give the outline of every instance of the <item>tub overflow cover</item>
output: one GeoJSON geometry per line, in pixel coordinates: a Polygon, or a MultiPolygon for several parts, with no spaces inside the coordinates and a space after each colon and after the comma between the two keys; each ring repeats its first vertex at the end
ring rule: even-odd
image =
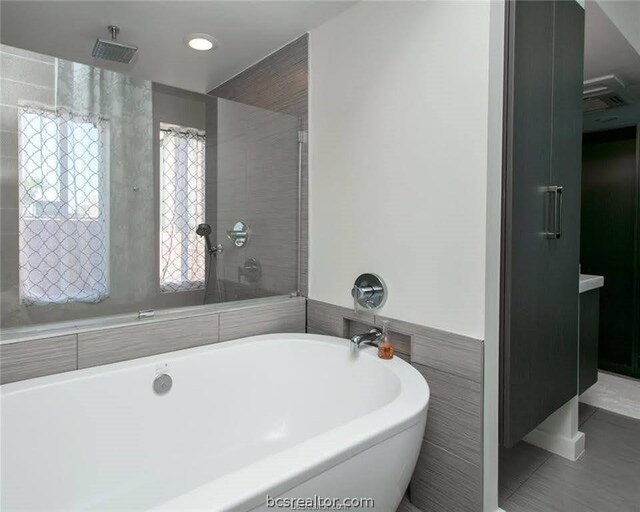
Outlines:
{"type": "Polygon", "coordinates": [[[156,394],[161,395],[165,394],[169,392],[172,386],[172,378],[167,374],[162,374],[157,376],[154,380],[153,385],[153,389],[156,394]]]}

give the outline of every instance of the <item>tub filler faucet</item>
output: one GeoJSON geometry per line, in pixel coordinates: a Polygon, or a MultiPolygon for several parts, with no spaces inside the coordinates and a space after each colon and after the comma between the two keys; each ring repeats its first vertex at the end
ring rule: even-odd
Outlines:
{"type": "Polygon", "coordinates": [[[383,335],[381,331],[377,328],[373,328],[367,333],[360,334],[354,335],[351,339],[352,347],[359,348],[362,343],[367,343],[375,346],[379,346],[379,344],[382,339],[383,335]]]}

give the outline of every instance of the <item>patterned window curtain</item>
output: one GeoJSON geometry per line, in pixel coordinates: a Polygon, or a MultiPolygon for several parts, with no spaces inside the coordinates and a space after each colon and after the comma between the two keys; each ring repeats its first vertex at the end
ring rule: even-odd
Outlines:
{"type": "Polygon", "coordinates": [[[99,116],[81,115],[62,109],[54,111],[32,106],[24,106],[19,109],[20,226],[19,231],[20,273],[20,297],[23,304],[57,304],[73,302],[97,303],[109,296],[108,268],[107,177],[106,153],[107,121],[99,116]]]}
{"type": "MultiPolygon", "coordinates": [[[[153,255],[157,250],[155,230],[149,228],[157,223],[156,199],[154,194],[152,96],[151,82],[136,79],[124,74],[68,61],[57,59],[57,104],[73,112],[89,113],[109,120],[107,156],[109,180],[108,184],[109,290],[109,297],[106,302],[130,307],[134,311],[152,303],[157,291],[157,271],[153,255]]],[[[104,304],[105,308],[95,308],[95,314],[103,314],[109,305],[104,304]]],[[[75,311],[70,307],[64,311],[75,311]]]]}
{"type": "Polygon", "coordinates": [[[161,212],[160,225],[160,288],[162,292],[173,292],[203,289],[205,277],[205,253],[202,239],[196,235],[195,231],[198,224],[204,222],[205,198],[205,153],[206,141],[204,132],[190,128],[178,127],[161,124],[160,137],[161,212]]]}

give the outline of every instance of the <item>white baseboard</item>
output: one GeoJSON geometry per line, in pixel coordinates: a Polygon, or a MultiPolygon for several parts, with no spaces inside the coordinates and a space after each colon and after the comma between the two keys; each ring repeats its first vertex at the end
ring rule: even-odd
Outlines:
{"type": "Polygon", "coordinates": [[[579,405],[577,396],[575,396],[552,414],[534,430],[524,437],[524,440],[529,443],[570,460],[575,461],[581,456],[584,451],[585,445],[585,435],[578,430],[579,423],[578,414],[579,405]]]}
{"type": "Polygon", "coordinates": [[[575,462],[583,454],[585,446],[585,434],[579,431],[571,438],[556,434],[552,434],[539,429],[535,429],[524,438],[525,441],[541,448],[575,462]]]}

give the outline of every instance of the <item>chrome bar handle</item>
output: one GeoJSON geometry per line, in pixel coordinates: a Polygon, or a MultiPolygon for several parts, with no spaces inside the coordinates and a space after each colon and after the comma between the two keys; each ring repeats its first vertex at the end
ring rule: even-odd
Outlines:
{"type": "Polygon", "coordinates": [[[554,216],[556,220],[555,231],[555,238],[557,239],[561,238],[562,232],[562,221],[563,199],[563,186],[557,186],[556,189],[555,199],[556,199],[555,211],[554,216]]]}
{"type": "Polygon", "coordinates": [[[546,238],[557,239],[561,237],[562,231],[562,194],[563,186],[550,186],[546,188],[546,192],[553,195],[553,201],[549,201],[549,205],[553,204],[553,217],[551,220],[551,215],[547,215],[547,224],[551,223],[553,225],[545,230],[544,235],[546,238]]]}

